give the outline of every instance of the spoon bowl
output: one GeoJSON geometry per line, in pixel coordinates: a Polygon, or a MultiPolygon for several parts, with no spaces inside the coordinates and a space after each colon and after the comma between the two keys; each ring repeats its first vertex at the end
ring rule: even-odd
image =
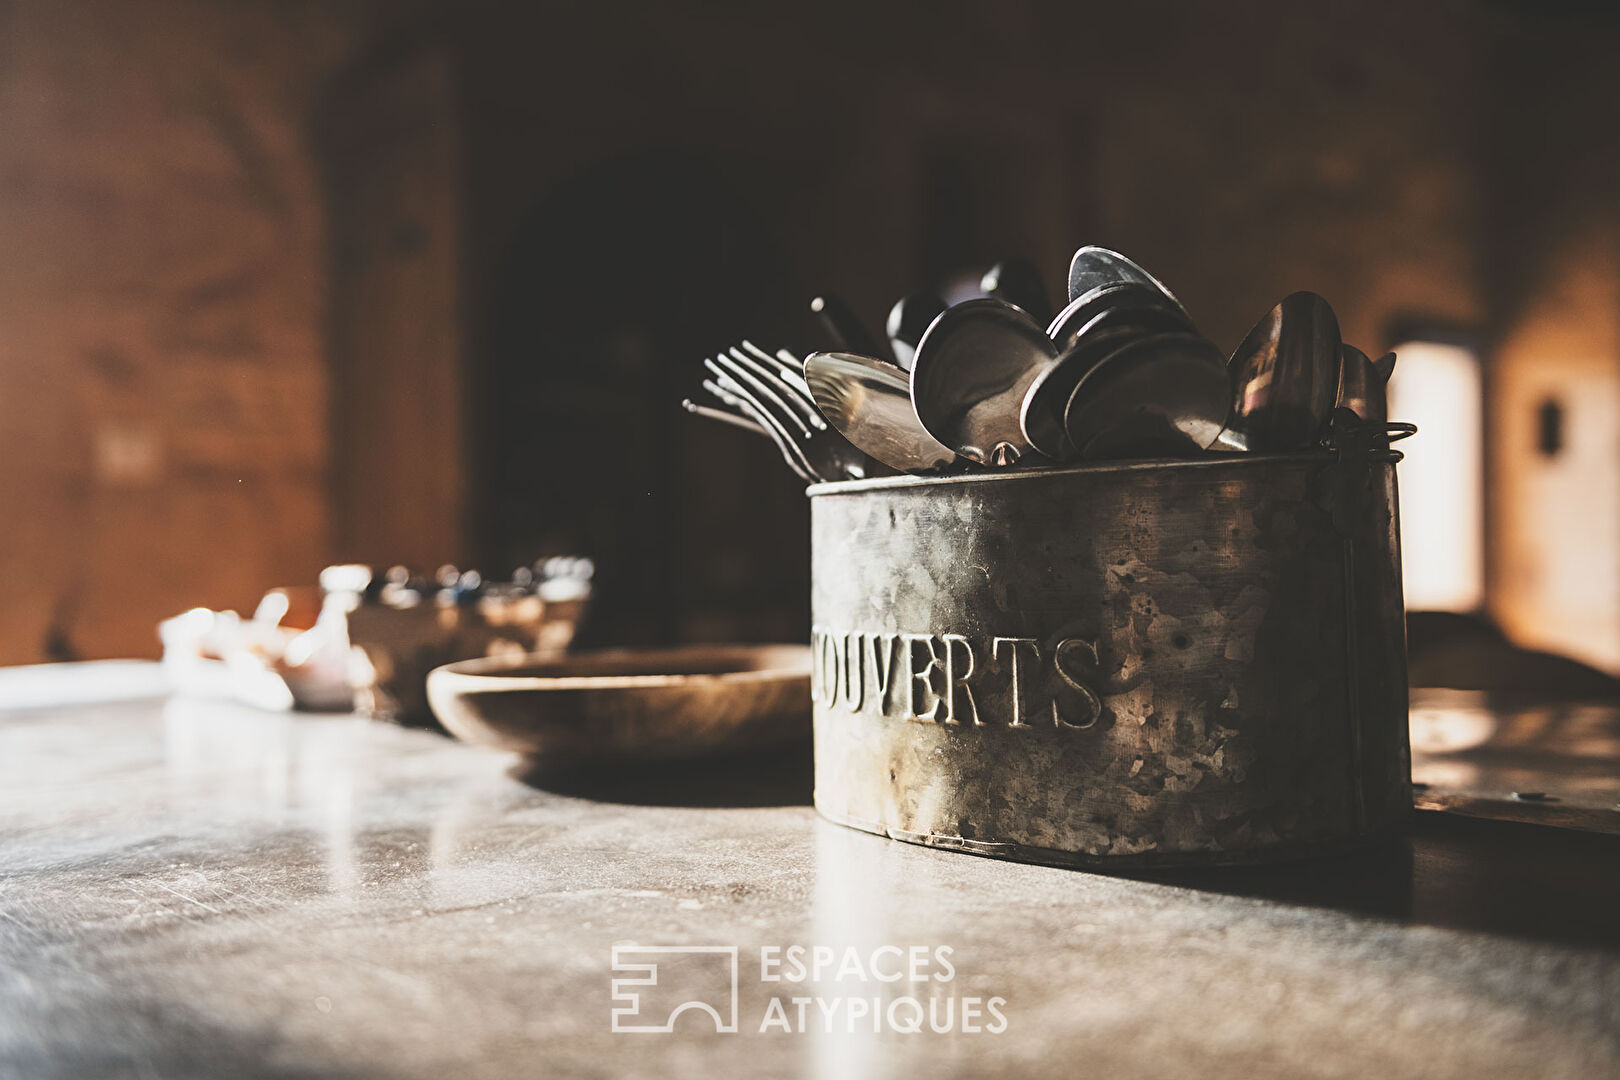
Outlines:
{"type": "Polygon", "coordinates": [[[934,438],[972,461],[1007,466],[1036,452],[1022,431],[1019,416],[1031,382],[1057,358],[1058,351],[1043,329],[1023,309],[992,299],[980,299],[955,305],[936,318],[918,345],[911,374],[910,394],[917,419],[934,438]]]}
{"type": "Polygon", "coordinates": [[[828,423],[860,450],[891,467],[906,472],[932,472],[955,463],[957,454],[932,436],[919,421],[913,409],[907,375],[900,368],[876,358],[846,353],[814,353],[805,360],[805,376],[814,402],[828,423]]]}
{"type": "Polygon", "coordinates": [[[1074,460],[1080,456],[1064,431],[1064,412],[1075,387],[1088,371],[1111,353],[1141,336],[1138,331],[1128,328],[1117,328],[1087,335],[1061,355],[1052,365],[1040,372],[1030,385],[1020,410],[1020,423],[1027,439],[1042,455],[1063,463],[1074,460]]]}
{"type": "Polygon", "coordinates": [[[1096,246],[1085,246],[1076,251],[1070,263],[1068,285],[1071,301],[1102,285],[1125,282],[1143,285],[1158,291],[1179,309],[1180,303],[1162,282],[1135,261],[1116,251],[1096,246]]]}
{"type": "Polygon", "coordinates": [[[1234,352],[1229,364],[1233,394],[1231,427],[1249,449],[1259,452],[1295,450],[1310,446],[1321,437],[1339,391],[1342,343],[1337,318],[1327,301],[1313,292],[1294,292],[1278,304],[1259,322],[1234,352]]]}
{"type": "Polygon", "coordinates": [[[1111,353],[1079,379],[1064,411],[1064,429],[1069,440],[1083,458],[1158,456],[1166,453],[1202,451],[1216,441],[1227,421],[1229,390],[1221,354],[1214,345],[1197,334],[1160,334],[1138,338],[1111,353]]]}
{"type": "Polygon", "coordinates": [[[1393,368],[1395,353],[1388,353],[1376,363],[1357,347],[1345,343],[1341,347],[1341,362],[1335,407],[1350,409],[1360,420],[1370,423],[1382,423],[1387,420],[1386,381],[1393,368]]]}
{"type": "Polygon", "coordinates": [[[1142,330],[1191,331],[1193,326],[1183,311],[1158,290],[1136,282],[1111,282],[1097,286],[1071,301],[1048,325],[1047,333],[1061,351],[1070,348],[1086,334],[1109,325],[1139,326],[1142,330]]]}

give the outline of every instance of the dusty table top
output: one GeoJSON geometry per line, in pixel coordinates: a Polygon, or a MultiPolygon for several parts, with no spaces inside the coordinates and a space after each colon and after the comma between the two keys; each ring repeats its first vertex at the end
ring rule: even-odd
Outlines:
{"type": "Polygon", "coordinates": [[[284,1076],[735,1075],[864,1077],[938,1075],[1254,1076],[1593,1076],[1620,1073],[1620,838],[1423,813],[1407,841],[1365,854],[1282,867],[1116,876],[1025,866],[909,846],[826,824],[811,811],[804,755],[691,773],[577,780],[567,792],[527,779],[509,758],[433,735],[342,716],[275,715],[219,702],[162,698],[95,702],[96,686],[122,679],[140,692],[142,670],[85,667],[43,692],[0,673],[0,1076],[284,1076]],[[613,1029],[661,1026],[687,1001],[669,1033],[613,1029]]]}

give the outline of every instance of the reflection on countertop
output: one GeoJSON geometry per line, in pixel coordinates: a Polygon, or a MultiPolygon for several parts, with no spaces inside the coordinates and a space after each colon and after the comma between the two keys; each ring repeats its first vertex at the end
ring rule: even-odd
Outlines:
{"type": "Polygon", "coordinates": [[[1420,809],[1608,833],[1620,833],[1620,708],[1613,704],[1513,700],[1479,691],[1425,689],[1412,692],[1411,729],[1415,802],[1420,809]]]}
{"type": "MultiPolygon", "coordinates": [[[[802,758],[538,785],[510,758],[431,734],[343,716],[263,713],[228,703],[162,699],[46,706],[0,712],[0,1074],[216,1076],[764,1075],[885,1076],[915,1072],[1040,1075],[1158,1076],[1196,1060],[1203,1075],[1594,1075],[1620,1070],[1620,838],[1518,824],[1419,814],[1409,840],[1357,855],[1278,867],[1115,876],[1012,864],[885,841],[820,821],[809,806],[802,758]],[[871,958],[882,947],[949,947],[954,997],[1002,997],[1007,1030],[902,1033],[847,1014],[858,997],[883,1005],[909,985],[824,975],[816,984],[761,982],[760,948],[798,944],[871,958]],[[688,1014],[669,1035],[614,1032],[613,946],[736,946],[740,957],[737,1034],[722,1034],[688,1014]],[[760,1028],[774,998],[841,1002],[809,1007],[803,1032],[760,1028]]],[[[1500,717],[1476,702],[1419,739],[1477,740],[1500,717]]]]}

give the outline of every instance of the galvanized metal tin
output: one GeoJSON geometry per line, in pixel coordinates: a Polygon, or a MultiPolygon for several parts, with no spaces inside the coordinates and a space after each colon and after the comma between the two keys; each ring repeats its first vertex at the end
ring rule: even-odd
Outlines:
{"type": "Polygon", "coordinates": [[[1111,866],[1268,861],[1321,853],[1361,842],[1399,824],[1411,809],[1404,630],[1393,451],[1343,456],[1325,452],[1096,465],[939,478],[903,477],[812,486],[816,807],[831,820],[899,839],[1020,861],[1111,866]]]}

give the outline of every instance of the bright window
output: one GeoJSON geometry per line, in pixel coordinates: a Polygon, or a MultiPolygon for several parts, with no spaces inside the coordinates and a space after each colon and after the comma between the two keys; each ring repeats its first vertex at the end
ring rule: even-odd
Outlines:
{"type": "Polygon", "coordinates": [[[1397,347],[1398,359],[1389,389],[1389,418],[1416,423],[1419,433],[1398,445],[1407,455],[1398,469],[1405,597],[1408,610],[1476,611],[1484,606],[1484,567],[1482,376],[1477,354],[1456,345],[1417,341],[1397,347]]]}

